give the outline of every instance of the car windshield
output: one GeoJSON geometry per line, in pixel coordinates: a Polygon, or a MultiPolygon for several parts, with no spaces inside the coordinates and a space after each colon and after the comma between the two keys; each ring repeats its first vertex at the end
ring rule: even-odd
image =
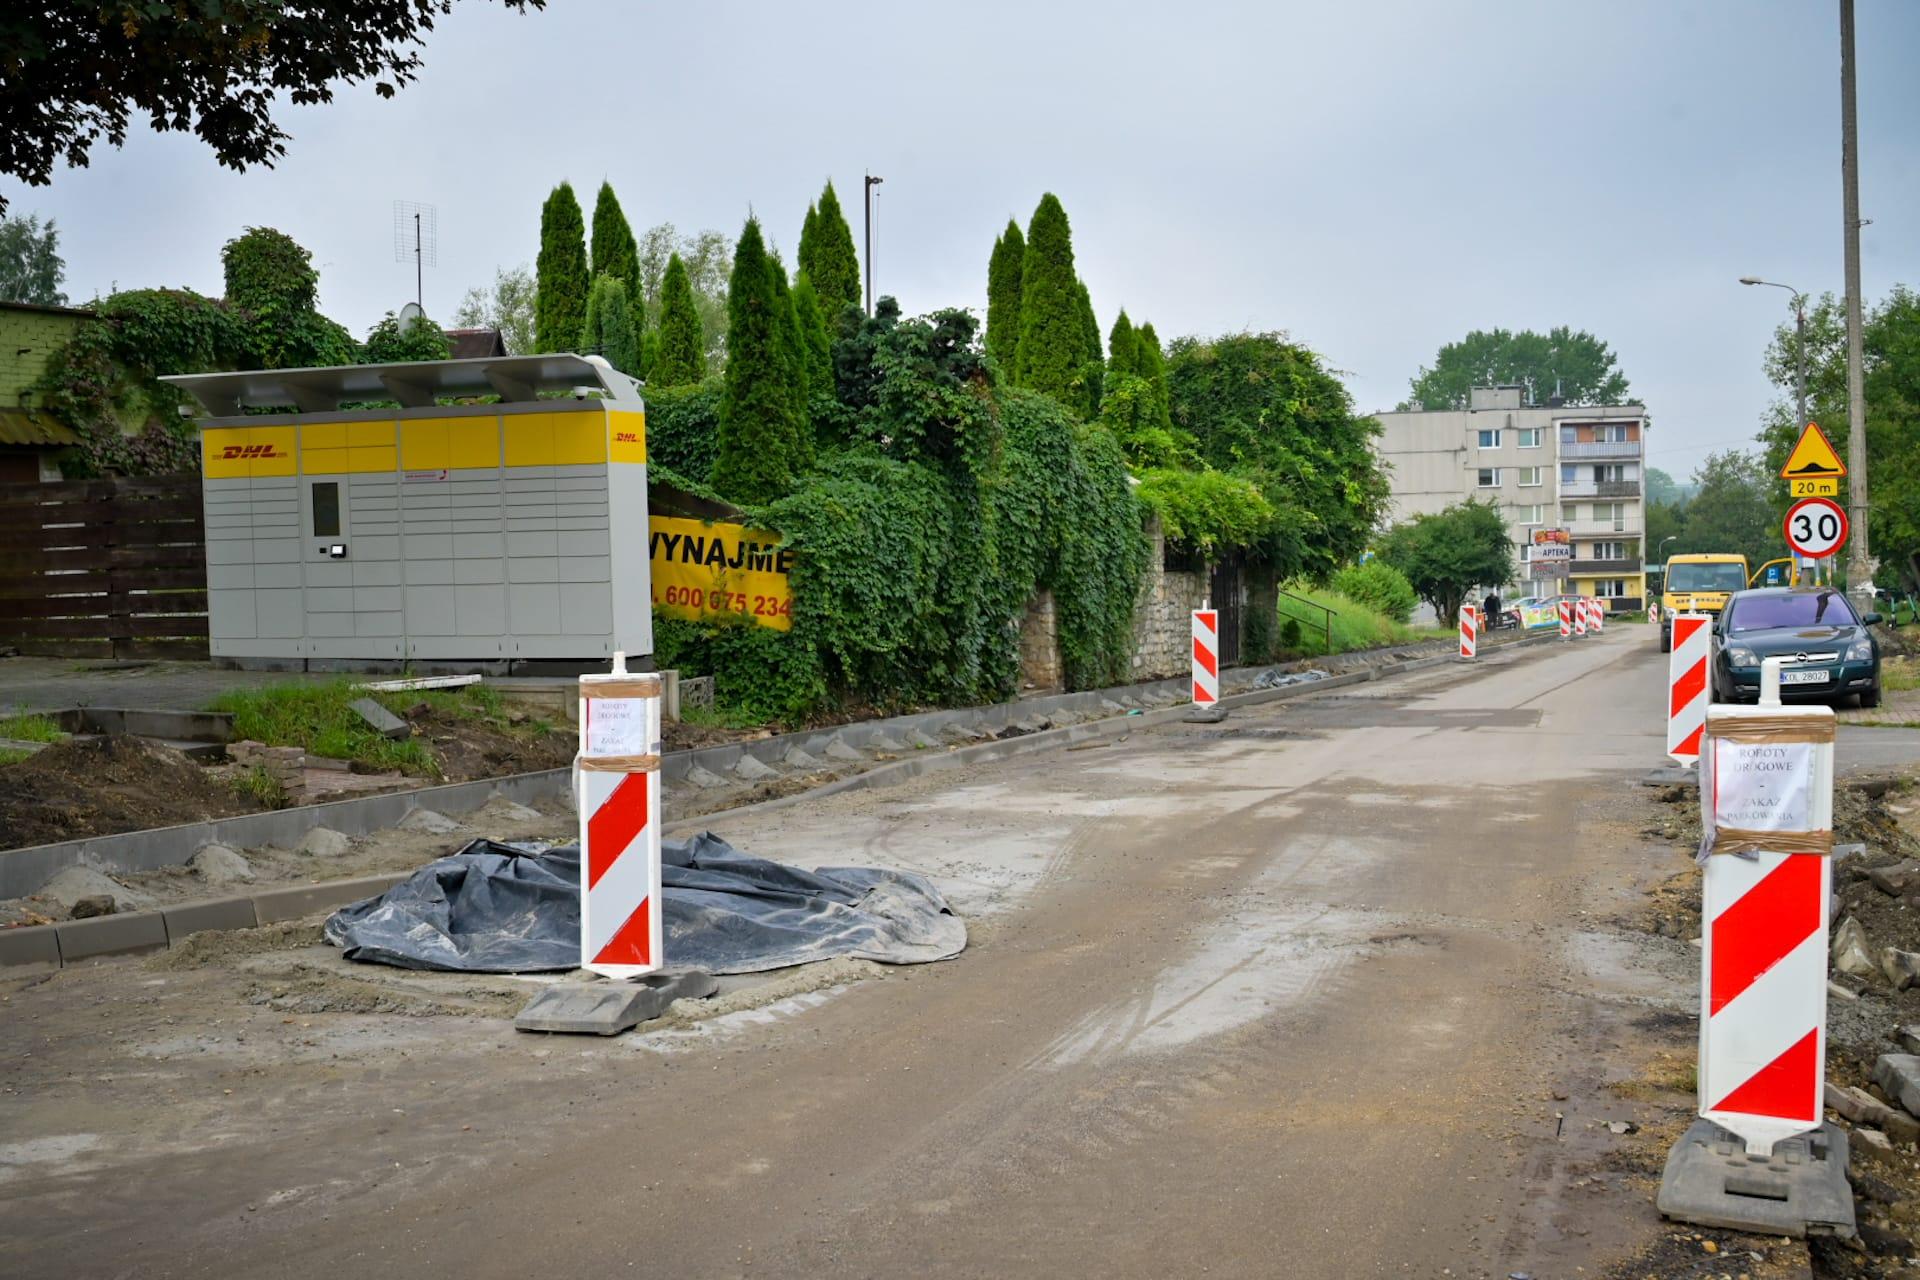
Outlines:
{"type": "Polygon", "coordinates": [[[1680,563],[1669,566],[1666,590],[1678,592],[1739,592],[1747,586],[1744,567],[1737,563],[1680,563]]]}
{"type": "Polygon", "coordinates": [[[1855,618],[1844,596],[1834,590],[1780,595],[1755,595],[1735,601],[1730,624],[1731,631],[1737,633],[1777,628],[1855,625],[1855,618]]]}

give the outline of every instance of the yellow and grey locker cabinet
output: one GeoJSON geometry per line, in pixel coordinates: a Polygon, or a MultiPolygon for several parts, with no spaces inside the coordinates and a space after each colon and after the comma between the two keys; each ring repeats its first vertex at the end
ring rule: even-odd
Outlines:
{"type": "Polygon", "coordinates": [[[416,661],[435,665],[603,661],[616,649],[638,657],[652,653],[644,404],[637,384],[598,358],[566,354],[167,377],[200,403],[211,655],[240,664],[323,668],[416,661]],[[353,408],[382,400],[399,408],[353,408]],[[442,403],[491,397],[496,403],[442,403]]]}

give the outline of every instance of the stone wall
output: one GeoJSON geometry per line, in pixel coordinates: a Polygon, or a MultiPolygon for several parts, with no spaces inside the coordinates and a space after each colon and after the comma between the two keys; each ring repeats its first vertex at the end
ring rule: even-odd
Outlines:
{"type": "Polygon", "coordinates": [[[1165,537],[1157,519],[1148,524],[1149,556],[1135,610],[1132,668],[1135,679],[1163,678],[1188,674],[1191,669],[1191,613],[1205,604],[1209,588],[1209,576],[1204,567],[1190,570],[1168,570],[1165,566],[1165,537]]]}
{"type": "Polygon", "coordinates": [[[1059,646],[1055,603],[1050,591],[1040,590],[1029,603],[1021,622],[1019,636],[1019,655],[1022,692],[1058,692],[1064,690],[1064,671],[1059,646]]]}

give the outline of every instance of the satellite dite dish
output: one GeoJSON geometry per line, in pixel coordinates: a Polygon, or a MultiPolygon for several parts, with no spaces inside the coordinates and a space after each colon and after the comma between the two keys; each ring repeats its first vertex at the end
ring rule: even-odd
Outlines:
{"type": "Polygon", "coordinates": [[[399,329],[403,332],[409,331],[418,322],[424,318],[423,308],[417,303],[408,301],[400,310],[397,317],[399,329]]]}

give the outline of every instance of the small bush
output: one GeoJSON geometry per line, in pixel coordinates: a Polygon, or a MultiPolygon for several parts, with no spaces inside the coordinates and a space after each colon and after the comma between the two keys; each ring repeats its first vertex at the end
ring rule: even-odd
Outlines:
{"type": "Polygon", "coordinates": [[[1418,601],[1417,594],[1404,574],[1386,562],[1377,558],[1363,564],[1347,566],[1334,575],[1331,586],[1340,594],[1398,623],[1407,623],[1418,601]]]}
{"type": "Polygon", "coordinates": [[[36,714],[22,714],[0,719],[0,739],[51,743],[61,741],[67,736],[50,717],[36,714]]]}

